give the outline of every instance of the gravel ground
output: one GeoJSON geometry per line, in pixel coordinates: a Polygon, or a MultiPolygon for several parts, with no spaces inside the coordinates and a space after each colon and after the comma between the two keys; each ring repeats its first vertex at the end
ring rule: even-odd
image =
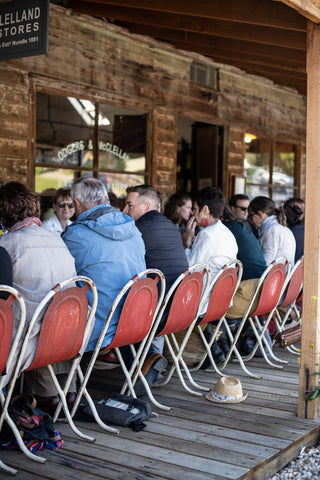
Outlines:
{"type": "Polygon", "coordinates": [[[292,479],[296,480],[305,479],[310,479],[315,480],[320,478],[320,444],[314,447],[302,447],[299,455],[296,459],[292,460],[288,465],[272,476],[269,480],[288,480],[292,479]]]}

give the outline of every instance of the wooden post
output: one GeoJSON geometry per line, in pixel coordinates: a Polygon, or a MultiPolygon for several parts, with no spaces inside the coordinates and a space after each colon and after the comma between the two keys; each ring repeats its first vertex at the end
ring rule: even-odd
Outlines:
{"type": "Polygon", "coordinates": [[[319,385],[320,376],[312,374],[320,371],[320,244],[320,214],[319,210],[320,202],[320,26],[309,21],[308,30],[307,61],[307,145],[306,168],[306,205],[305,228],[305,243],[304,252],[305,256],[304,271],[303,304],[303,313],[299,393],[298,416],[313,419],[318,417],[319,398],[308,402],[304,401],[304,392],[307,386],[319,385]]]}

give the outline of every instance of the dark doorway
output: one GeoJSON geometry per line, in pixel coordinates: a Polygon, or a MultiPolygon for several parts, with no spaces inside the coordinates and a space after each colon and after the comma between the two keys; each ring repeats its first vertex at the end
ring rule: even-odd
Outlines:
{"type": "Polygon", "coordinates": [[[194,122],[185,118],[179,118],[178,123],[178,131],[177,180],[177,190],[192,194],[198,190],[207,186],[216,185],[222,187],[223,147],[223,127],[201,122],[194,122]]]}

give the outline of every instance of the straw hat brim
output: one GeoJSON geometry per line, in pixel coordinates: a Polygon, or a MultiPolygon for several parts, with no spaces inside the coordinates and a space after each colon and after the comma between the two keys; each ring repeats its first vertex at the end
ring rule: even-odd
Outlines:
{"type": "Polygon", "coordinates": [[[248,394],[247,392],[243,392],[243,396],[239,399],[231,400],[223,400],[216,398],[213,396],[212,395],[213,392],[208,393],[210,394],[205,395],[205,398],[210,401],[213,402],[223,404],[233,404],[240,403],[246,400],[248,394]]]}

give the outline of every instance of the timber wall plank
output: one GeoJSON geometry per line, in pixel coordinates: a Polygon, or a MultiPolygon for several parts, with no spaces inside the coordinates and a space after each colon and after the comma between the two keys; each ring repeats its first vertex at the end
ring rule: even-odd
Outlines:
{"type": "MultiPolygon", "coordinates": [[[[146,112],[149,116],[147,172],[147,179],[166,196],[175,191],[177,122],[179,115],[195,120],[229,127],[229,143],[227,144],[223,179],[225,194],[229,191],[229,173],[243,174],[243,161],[244,155],[243,132],[248,131],[262,136],[295,143],[299,145],[305,141],[305,123],[306,109],[303,97],[289,88],[280,88],[264,78],[246,74],[237,68],[215,63],[199,55],[175,49],[169,45],[140,35],[129,34],[127,30],[89,16],[73,14],[71,11],[52,4],[50,9],[49,50],[47,55],[23,58],[2,62],[0,68],[0,97],[5,102],[0,108],[0,144],[1,172],[5,180],[22,178],[28,170],[28,156],[36,155],[29,135],[32,118],[29,82],[32,77],[32,88],[67,94],[86,96],[93,100],[146,112]],[[189,81],[189,68],[194,61],[216,68],[219,74],[217,91],[189,81]],[[5,159],[17,160],[16,173],[9,167],[13,164],[5,159]],[[212,99],[202,96],[209,91],[212,95],[212,99]],[[13,143],[6,143],[6,138],[11,138],[13,143]]],[[[27,176],[28,183],[33,184],[33,179],[27,176]]],[[[303,181],[303,168],[300,177],[303,181]]]]}

